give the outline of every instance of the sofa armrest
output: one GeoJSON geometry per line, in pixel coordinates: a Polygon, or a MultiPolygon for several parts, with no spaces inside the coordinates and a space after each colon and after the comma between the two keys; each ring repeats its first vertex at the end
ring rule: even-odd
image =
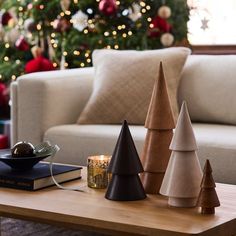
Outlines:
{"type": "Polygon", "coordinates": [[[11,108],[12,122],[12,134],[11,143],[12,145],[18,141],[23,140],[27,140],[35,144],[42,142],[45,131],[49,128],[57,125],[75,123],[77,120],[79,115],[83,109],[92,91],[93,77],[93,68],[84,68],[82,69],[73,69],[61,71],[43,72],[29,74],[19,77],[17,81],[11,85],[11,98],[12,104],[11,108]]]}

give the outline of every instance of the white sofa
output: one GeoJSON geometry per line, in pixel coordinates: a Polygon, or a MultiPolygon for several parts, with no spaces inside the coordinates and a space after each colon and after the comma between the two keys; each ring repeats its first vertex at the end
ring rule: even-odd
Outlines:
{"type": "MultiPolygon", "coordinates": [[[[45,72],[35,73],[22,76],[16,82],[12,83],[11,89],[12,101],[12,145],[20,140],[27,140],[35,144],[40,143],[43,139],[48,140],[59,145],[61,149],[57,156],[57,161],[67,163],[86,165],[87,156],[95,154],[112,154],[120,129],[120,125],[79,125],[75,124],[78,117],[86,103],[92,91],[93,79],[93,68],[84,68],[82,69],[72,69],[63,71],[45,72]]],[[[199,148],[198,153],[202,167],[207,158],[210,159],[214,172],[215,181],[236,184],[236,64],[236,55],[221,56],[191,55],[188,58],[184,68],[179,89],[179,101],[186,100],[188,104],[190,114],[199,148]]],[[[130,127],[138,152],[141,153],[145,137],[146,130],[143,126],[130,126],[130,127]]]]}

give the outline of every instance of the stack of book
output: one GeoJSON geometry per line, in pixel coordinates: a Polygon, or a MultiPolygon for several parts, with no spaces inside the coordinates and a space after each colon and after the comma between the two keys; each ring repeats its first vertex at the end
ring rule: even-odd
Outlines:
{"type": "MultiPolygon", "coordinates": [[[[27,171],[14,171],[8,166],[1,162],[0,163],[0,187],[8,187],[17,189],[30,190],[31,191],[54,185],[50,172],[49,163],[47,162],[40,162],[34,166],[31,170],[27,171]]],[[[60,164],[56,163],[58,164],[53,164],[53,175],[57,182],[61,183],[81,178],[81,171],[82,167],[78,166],[64,164],[60,164]]]]}

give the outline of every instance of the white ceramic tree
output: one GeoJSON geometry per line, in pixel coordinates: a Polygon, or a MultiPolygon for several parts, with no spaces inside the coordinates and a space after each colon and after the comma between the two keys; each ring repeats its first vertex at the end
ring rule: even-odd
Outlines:
{"type": "Polygon", "coordinates": [[[169,197],[168,204],[172,206],[181,207],[192,207],[196,206],[198,196],[200,191],[200,187],[202,176],[202,172],[196,152],[197,146],[187,107],[186,102],[183,102],[173,138],[170,145],[172,152],[164,178],[160,190],[161,194],[169,197]]]}

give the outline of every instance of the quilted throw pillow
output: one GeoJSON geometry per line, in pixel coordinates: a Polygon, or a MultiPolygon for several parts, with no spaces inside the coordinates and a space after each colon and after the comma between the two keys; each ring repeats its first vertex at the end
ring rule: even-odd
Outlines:
{"type": "Polygon", "coordinates": [[[78,124],[119,124],[125,119],[131,124],[143,125],[145,121],[152,92],[155,80],[158,75],[160,61],[162,61],[167,82],[168,91],[173,112],[176,119],[178,115],[177,94],[177,90],[180,78],[181,72],[187,58],[191,51],[187,48],[181,47],[175,47],[166,49],[141,51],[129,50],[120,51],[103,49],[94,51],[92,56],[95,69],[95,77],[92,94],[78,120],[78,124]]]}

